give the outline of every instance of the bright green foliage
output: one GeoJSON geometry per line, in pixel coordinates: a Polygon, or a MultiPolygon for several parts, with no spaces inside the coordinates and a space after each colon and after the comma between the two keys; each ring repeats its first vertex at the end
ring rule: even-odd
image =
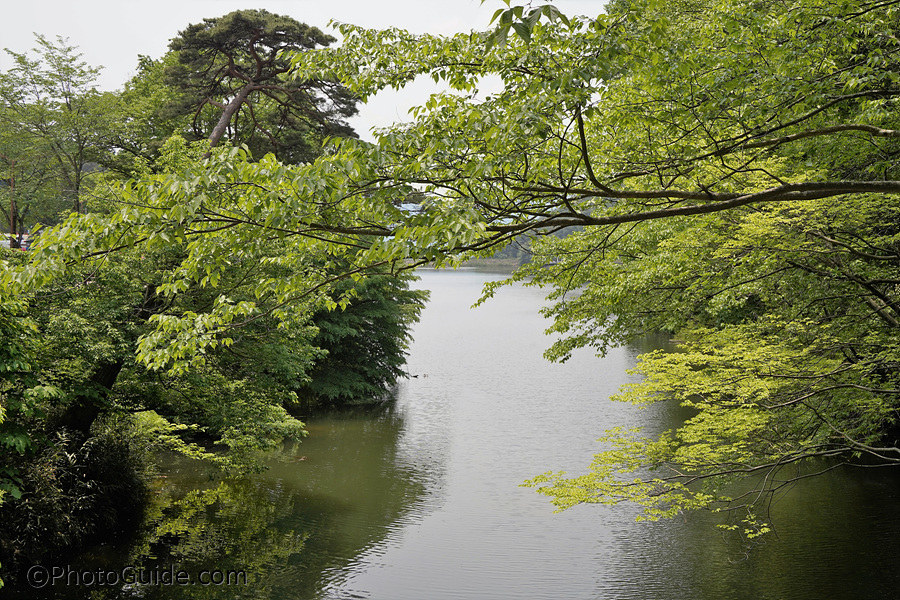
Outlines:
{"type": "MultiPolygon", "coordinates": [[[[4,232],[9,231],[10,212],[13,212],[16,232],[19,236],[31,230],[37,222],[52,223],[59,219],[59,213],[71,206],[61,195],[57,168],[55,164],[47,160],[49,150],[45,144],[22,136],[11,123],[9,108],[0,107],[0,216],[0,226],[4,232]]],[[[4,240],[9,240],[8,236],[4,235],[4,240]]]]}
{"type": "MultiPolygon", "coordinates": [[[[21,300],[10,298],[0,294],[0,454],[7,453],[21,455],[34,451],[37,444],[30,431],[28,425],[44,417],[42,403],[59,395],[59,390],[52,386],[43,385],[34,374],[32,363],[36,354],[35,336],[37,328],[33,320],[26,318],[27,304],[21,300]]],[[[21,481],[18,472],[5,460],[0,469],[0,497],[8,493],[14,500],[21,497],[21,481]]]]}
{"type": "MultiPolygon", "coordinates": [[[[284,407],[294,403],[293,389],[305,381],[318,351],[309,343],[315,330],[301,325],[285,329],[264,315],[258,315],[224,344],[207,344],[204,352],[182,362],[175,354],[154,366],[169,367],[169,374],[155,373],[134,360],[140,340],[152,344],[151,321],[179,320],[184,314],[196,314],[197,307],[214,306],[225,293],[238,305],[253,297],[253,283],[259,276],[280,276],[284,269],[268,269],[258,261],[232,265],[224,271],[212,291],[194,285],[170,297],[159,296],[155,290],[185,253],[184,247],[174,244],[141,251],[122,251],[100,262],[90,263],[65,276],[57,275],[33,302],[40,335],[35,369],[45,381],[66,392],[53,403],[52,413],[61,412],[58,423],[87,435],[93,422],[103,413],[121,411],[135,412],[154,411],[158,417],[189,426],[188,430],[156,428],[171,440],[166,445],[201,452],[171,436],[189,434],[198,435],[232,450],[216,462],[237,470],[254,467],[253,452],[279,444],[286,436],[296,439],[303,435],[302,424],[288,415],[284,407]]],[[[262,311],[272,308],[261,302],[262,311]]]]}
{"type": "MultiPolygon", "coordinates": [[[[525,43],[530,42],[532,32],[539,21],[545,17],[552,22],[558,20],[567,26],[571,25],[570,20],[555,7],[549,4],[529,8],[527,14],[524,6],[510,6],[510,0],[503,0],[507,7],[505,10],[501,8],[496,10],[491,20],[492,25],[495,21],[498,25],[485,39],[485,43],[489,48],[496,44],[505,45],[511,28],[525,43]]],[[[481,0],[483,5],[485,0],[481,0]]]]}
{"type": "MultiPolygon", "coordinates": [[[[175,101],[178,94],[177,89],[165,83],[165,71],[177,62],[177,56],[169,52],[156,61],[146,56],[139,56],[135,74],[125,85],[119,96],[123,114],[122,123],[110,141],[115,150],[100,157],[101,165],[125,178],[138,177],[153,170],[165,170],[170,166],[165,164],[163,156],[172,154],[171,149],[163,149],[172,140],[182,140],[191,134],[190,117],[177,117],[167,113],[161,108],[175,101]]],[[[197,156],[201,156],[205,150],[205,148],[197,156]]]]}
{"type": "MultiPolygon", "coordinates": [[[[677,401],[697,414],[678,429],[652,441],[614,429],[601,439],[613,448],[598,454],[588,475],[573,478],[548,474],[530,481],[562,508],[581,502],[633,501],[646,506],[649,516],[670,515],[684,508],[711,507],[747,510],[742,533],[750,539],[769,531],[762,516],[769,499],[796,478],[836,464],[807,461],[816,456],[894,464],[900,460],[898,410],[898,216],[896,195],[856,193],[821,200],[852,189],[890,192],[896,173],[894,131],[882,129],[892,117],[888,98],[897,93],[894,73],[896,38],[888,33],[894,10],[887,7],[857,13],[847,5],[798,3],[785,13],[756,13],[710,7],[711,23],[700,38],[684,38],[677,55],[688,58],[683,73],[663,78],[653,69],[637,70],[625,89],[637,100],[614,108],[620,122],[637,111],[643,120],[641,128],[615,127],[609,139],[627,159],[639,154],[645,166],[622,165],[620,180],[636,183],[652,176],[675,189],[695,177],[710,202],[685,210],[660,191],[660,208],[645,210],[645,221],[576,233],[562,240],[550,238],[538,247],[534,266],[517,274],[538,284],[555,284],[552,331],[564,334],[547,355],[563,361],[575,347],[592,346],[601,351],[642,331],[669,330],[685,340],[678,353],[645,355],[636,371],[645,379],[625,389],[618,399],[634,402],[677,401]],[[677,217],[716,207],[719,190],[743,192],[734,205],[756,197],[784,202],[747,210],[733,206],[723,215],[677,217]],[[727,483],[738,477],[752,478],[759,487],[736,498],[727,497],[727,483]],[[861,56],[862,42],[884,46],[884,52],[861,56]],[[847,11],[844,18],[828,19],[821,11],[847,11]],[[848,77],[848,73],[870,73],[867,79],[848,77]]],[[[630,202],[626,195],[617,204],[604,199],[613,215],[630,202]]],[[[617,156],[611,149],[597,156],[617,156]]]]}
{"type": "MultiPolygon", "coordinates": [[[[897,455],[898,336],[896,314],[882,300],[896,281],[896,258],[866,250],[897,248],[898,205],[884,196],[861,196],[836,204],[824,201],[788,203],[726,219],[713,216],[642,225],[605,257],[591,257],[585,234],[546,244],[538,253],[542,261],[559,256],[560,263],[546,274],[532,268],[537,282],[549,281],[561,272],[571,273],[570,286],[584,286],[582,294],[550,308],[555,330],[571,334],[547,353],[563,360],[574,346],[593,345],[601,350],[639,330],[676,330],[686,340],[678,353],[645,355],[637,370],[645,379],[624,389],[620,399],[641,403],[673,399],[696,410],[696,416],[658,442],[632,441],[629,473],[651,466],[661,471],[657,484],[706,481],[706,489],[716,489],[736,475],[769,474],[760,483],[768,494],[784,486],[779,474],[786,467],[812,457],[832,456],[850,460],[864,453],[891,464],[897,455]],[[850,243],[835,243],[838,236],[850,243]]],[[[554,485],[541,489],[562,505],[645,492],[609,468],[622,463],[616,451],[599,454],[588,480],[540,479],[554,485]]],[[[662,494],[652,496],[654,508],[687,506],[662,494]]],[[[610,435],[605,441],[632,440],[628,436],[610,435]]],[[[751,504],[749,497],[730,505],[751,504]]]]}
{"type": "Polygon", "coordinates": [[[678,354],[646,356],[639,367],[645,381],[624,391],[621,398],[641,403],[674,398],[697,412],[684,426],[654,441],[614,429],[588,475],[572,479],[551,475],[533,482],[564,507],[579,502],[638,502],[655,518],[720,502],[746,511],[748,536],[767,530],[759,505],[785,484],[781,475],[815,457],[900,463],[897,422],[900,234],[896,209],[900,185],[896,122],[900,7],[890,2],[798,0],[776,4],[743,0],[663,3],[656,0],[621,0],[596,18],[564,18],[552,9],[510,7],[497,12],[495,31],[439,37],[340,25],[344,45],[292,53],[292,78],[303,81],[338,81],[361,99],[424,75],[449,85],[454,92],[435,95],[408,122],[378,133],[376,142],[336,140],[315,161],[291,166],[243,148],[218,148],[208,159],[137,179],[110,194],[111,211],[76,218],[45,234],[33,265],[2,273],[9,289],[32,289],[58,277],[68,264],[134,247],[153,255],[174,245],[182,250],[154,290],[167,303],[199,290],[208,301],[153,315],[138,347],[141,364],[177,378],[211,366],[210,358],[236,345],[241,327],[271,319],[274,327],[291,329],[322,308],[353,308],[353,284],[369,275],[392,276],[425,262],[452,266],[469,257],[487,255],[519,236],[575,232],[534,241],[535,260],[515,277],[551,287],[553,331],[562,337],[547,354],[563,361],[575,347],[605,348],[649,331],[670,331],[686,342],[678,354]],[[737,477],[760,475],[760,493],[728,501],[722,487],[737,477]],[[503,90],[479,99],[478,85],[488,75],[499,77],[503,90]],[[249,264],[238,294],[222,284],[249,264]]]}
{"type": "Polygon", "coordinates": [[[582,477],[545,476],[534,481],[563,508],[579,502],[638,502],[653,516],[669,516],[682,509],[725,505],[747,511],[745,534],[752,537],[767,531],[759,506],[800,472],[786,470],[820,456],[899,462],[898,437],[898,192],[896,111],[898,50],[896,5],[821,0],[775,4],[707,1],[699,3],[617,2],[597,18],[561,19],[542,8],[500,10],[494,32],[442,38],[340,26],[347,42],[340,48],[295,56],[300,74],[328,73],[365,98],[382,87],[400,87],[420,73],[445,82],[460,93],[433,96],[413,122],[384,131],[373,146],[342,144],[338,157],[354,156],[356,179],[373,195],[386,186],[417,185],[428,197],[424,212],[386,227],[385,251],[442,259],[504,243],[513,234],[582,226],[582,231],[534,244],[535,259],[515,278],[553,287],[552,332],[562,335],[547,356],[563,361],[575,347],[607,348],[648,331],[671,331],[686,341],[679,353],[646,355],[638,369],[646,378],[620,395],[633,402],[680,401],[697,414],[681,428],[652,441],[615,429],[603,438],[611,445],[582,477]],[[759,475],[760,492],[729,501],[722,490],[730,480],[759,475]],[[504,90],[481,101],[475,95],[481,77],[499,74],[504,90]],[[409,251],[406,232],[414,220],[428,224],[416,230],[417,248],[409,251]],[[474,234],[454,238],[455,229],[474,234]]]}
{"type": "MultiPolygon", "coordinates": [[[[18,69],[2,76],[4,99],[0,142],[16,140],[39,120],[54,124],[15,148],[38,155],[46,143],[59,152],[60,173],[82,177],[84,161],[110,145],[125,149],[133,158],[105,161],[135,178],[124,184],[111,172],[94,175],[93,198],[85,205],[83,179],[74,187],[72,213],[59,225],[43,230],[34,251],[0,256],[0,409],[0,487],[14,498],[3,506],[0,554],[7,565],[85,541],[102,528],[118,525],[144,502],[146,457],[161,448],[208,461],[230,475],[260,469],[259,453],[306,434],[302,423],[288,412],[314,396],[333,404],[377,400],[400,375],[410,326],[420,312],[424,294],[407,290],[412,277],[392,261],[356,262],[373,244],[315,227],[302,237],[278,224],[305,218],[356,227],[326,199],[311,208],[290,198],[299,186],[315,194],[323,186],[305,178],[304,167],[286,167],[270,155],[256,161],[248,148],[198,146],[165,132],[170,123],[132,120],[116,132],[97,126],[83,132],[97,97],[90,86],[94,72],[79,64],[72,48],[52,46],[40,38],[45,52],[38,62],[16,54],[18,69]],[[27,95],[22,79],[43,77],[38,95],[27,95]],[[61,69],[60,88],[41,60],[61,69]],[[323,375],[319,389],[311,384],[314,368],[323,375]],[[323,324],[321,341],[313,315],[323,324]]],[[[335,83],[310,82],[305,98],[319,110],[306,129],[293,122],[286,130],[304,135],[290,143],[312,157],[323,133],[346,131],[330,118],[348,114],[355,102],[335,83]],[[335,105],[322,106],[313,88],[330,96],[335,105]]],[[[134,100],[149,91],[148,103],[168,98],[166,90],[150,75],[124,96],[134,100]]],[[[368,214],[401,214],[396,206],[361,197],[368,214]]],[[[288,67],[275,53],[271,57],[279,77],[288,67]]],[[[328,176],[336,183],[344,177],[338,168],[328,176]]],[[[103,115],[113,123],[118,113],[109,109],[103,115]]],[[[132,115],[151,109],[132,105],[132,115]]]]}

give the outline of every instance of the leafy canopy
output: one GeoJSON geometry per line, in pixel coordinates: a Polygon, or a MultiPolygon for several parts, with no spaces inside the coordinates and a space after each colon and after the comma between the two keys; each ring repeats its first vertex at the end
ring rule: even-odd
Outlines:
{"type": "Polygon", "coordinates": [[[323,136],[353,136],[353,131],[344,120],[356,113],[355,100],[344,87],[333,81],[319,78],[293,78],[284,53],[306,51],[332,43],[336,40],[317,29],[290,18],[259,9],[235,11],[218,18],[206,19],[183,30],[170,43],[171,54],[178,59],[165,65],[164,82],[179,93],[158,109],[166,115],[191,115],[193,133],[199,139],[206,137],[214,147],[223,139],[248,146],[258,158],[271,151],[285,162],[307,162],[319,154],[323,136]]]}
{"type": "Polygon", "coordinates": [[[38,35],[32,55],[5,50],[13,60],[13,66],[6,72],[0,73],[0,153],[6,157],[5,163],[16,162],[16,191],[23,225],[31,228],[40,217],[46,224],[58,221],[56,213],[66,208],[76,212],[84,212],[93,164],[100,159],[121,126],[120,104],[115,94],[100,92],[95,85],[100,69],[88,65],[81,60],[81,54],[62,37],[54,40],[38,35]]]}
{"type": "Polygon", "coordinates": [[[582,502],[638,502],[655,518],[686,508],[725,506],[746,510],[745,534],[754,536],[767,530],[758,506],[784,485],[785,465],[817,466],[816,457],[900,463],[897,420],[898,282],[897,173],[898,6],[891,2],[800,0],[776,3],[752,0],[663,3],[655,0],[621,0],[596,17],[564,17],[548,7],[501,9],[494,31],[442,37],[340,25],[343,45],[291,53],[291,77],[304,81],[337,81],[361,99],[424,75],[446,83],[452,92],[433,95],[410,122],[379,131],[375,143],[338,139],[314,162],[291,165],[238,148],[221,149],[199,165],[130,182],[116,195],[123,208],[106,215],[73,220],[46,235],[33,268],[5,274],[8,285],[34,285],[67,262],[137,245],[151,250],[177,241],[186,253],[159,288],[162,295],[215,284],[231,265],[253,260],[288,269],[288,277],[259,277],[245,300],[221,296],[206,311],[154,319],[156,330],[142,338],[140,358],[149,365],[180,364],[230,341],[237,326],[265,315],[290,323],[290,307],[301,300],[348,306],[353,294],[332,298],[324,292],[340,281],[371,273],[392,274],[429,261],[443,265],[491,253],[520,234],[537,234],[534,262],[514,277],[551,287],[553,330],[563,337],[547,354],[562,361],[576,347],[603,349],[649,330],[670,330],[686,342],[679,353],[647,355],[639,367],[645,382],[623,391],[622,398],[640,403],[672,398],[697,412],[684,426],[655,440],[614,429],[604,438],[610,445],[584,477],[544,476],[532,482],[563,507],[582,502]],[[729,499],[725,486],[735,478],[760,475],[761,493],[729,499]],[[477,94],[481,80],[498,75],[504,89],[484,99],[477,94]],[[285,244],[277,256],[262,253],[265,243],[285,244]],[[547,235],[575,226],[582,229],[561,238],[547,235]]]}

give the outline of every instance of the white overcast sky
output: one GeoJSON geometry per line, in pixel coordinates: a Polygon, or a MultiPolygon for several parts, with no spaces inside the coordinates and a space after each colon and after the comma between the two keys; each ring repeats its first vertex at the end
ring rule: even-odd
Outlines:
{"type": "MultiPolygon", "coordinates": [[[[138,54],[158,58],[166,52],[169,40],[188,25],[241,9],[265,9],[274,13],[289,16],[337,36],[327,25],[332,20],[374,28],[399,27],[417,33],[451,34],[455,32],[486,29],[494,11],[505,6],[498,0],[420,0],[31,0],[0,0],[0,46],[22,54],[34,47],[34,33],[41,34],[51,39],[61,35],[81,50],[83,60],[92,66],[104,66],[99,87],[108,90],[119,89],[135,71],[138,54]]],[[[384,92],[363,108],[352,124],[364,138],[372,126],[382,127],[406,118],[406,111],[412,105],[421,103],[433,89],[430,84],[418,84],[401,94],[384,92]]],[[[567,14],[595,15],[603,11],[603,0],[555,0],[554,4],[567,14]]],[[[9,58],[4,51],[0,57],[0,71],[10,68],[9,58]]],[[[515,4],[527,4],[527,0],[518,0],[515,4]]],[[[534,4],[545,4],[547,0],[538,0],[534,4]]]]}

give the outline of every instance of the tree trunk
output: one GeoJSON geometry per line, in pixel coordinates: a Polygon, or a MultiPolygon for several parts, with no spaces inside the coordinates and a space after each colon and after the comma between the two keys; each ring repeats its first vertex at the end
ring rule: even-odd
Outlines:
{"type": "Polygon", "coordinates": [[[80,395],[68,406],[61,416],[59,425],[82,436],[82,440],[86,440],[90,435],[90,429],[103,410],[103,404],[111,388],[115,383],[124,363],[120,360],[115,362],[102,363],[90,378],[89,383],[91,389],[87,392],[80,395]]]}
{"type": "Polygon", "coordinates": [[[241,106],[246,100],[249,95],[255,88],[255,84],[247,83],[225,107],[219,120],[209,136],[209,144],[211,149],[216,147],[224,135],[230,122],[241,106]]]}

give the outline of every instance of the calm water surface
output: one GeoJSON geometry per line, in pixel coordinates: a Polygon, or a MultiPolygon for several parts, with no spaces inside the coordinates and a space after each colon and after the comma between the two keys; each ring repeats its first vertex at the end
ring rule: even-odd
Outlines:
{"type": "MultiPolygon", "coordinates": [[[[538,312],[542,291],[519,286],[507,288],[482,307],[471,309],[486,281],[502,277],[470,270],[423,272],[420,286],[433,292],[416,332],[409,360],[410,377],[398,387],[394,404],[381,410],[308,418],[309,439],[272,457],[268,472],[244,481],[218,484],[189,464],[172,460],[159,484],[159,497],[183,497],[193,487],[209,489],[204,500],[187,495],[179,512],[161,508],[160,521],[170,531],[135,549],[111,545],[87,555],[84,564],[114,565],[126,559],[157,567],[243,569],[252,576],[250,586],[136,586],[118,590],[109,597],[176,598],[369,599],[376,600],[539,599],[884,599],[900,597],[900,479],[883,471],[842,471],[797,486],[773,508],[779,535],[745,555],[739,543],[717,532],[709,515],[693,514],[662,523],[635,523],[635,509],[583,505],[557,515],[545,498],[521,486],[522,481],[549,469],[582,473],[599,447],[595,439],[611,425],[643,426],[651,433],[667,429],[683,417],[675,407],[659,406],[641,410],[607,400],[625,381],[637,355],[666,342],[649,339],[639,346],[617,349],[601,360],[583,351],[561,366],[543,361],[542,352],[550,344],[538,312]]],[[[75,597],[71,588],[55,587],[43,596],[75,597]]]]}

